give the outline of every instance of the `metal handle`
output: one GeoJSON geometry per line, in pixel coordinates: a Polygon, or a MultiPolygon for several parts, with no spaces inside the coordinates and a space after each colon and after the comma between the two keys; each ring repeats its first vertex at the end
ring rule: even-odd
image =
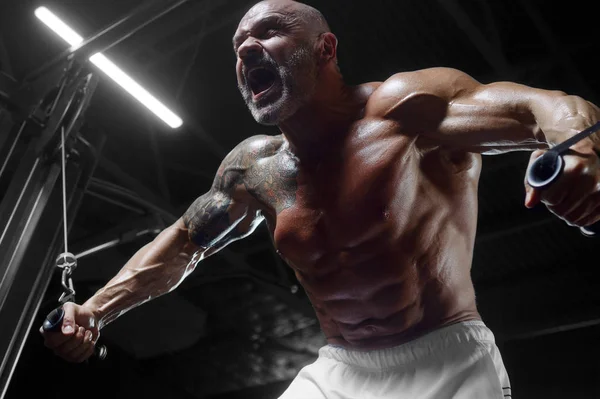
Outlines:
{"type": "MultiPolygon", "coordinates": [[[[42,327],[44,331],[49,332],[56,332],[60,331],[65,313],[64,309],[61,307],[56,309],[49,313],[43,323],[42,327]]],[[[104,360],[107,355],[107,348],[103,345],[96,345],[92,357],[98,360],[104,360]]]]}
{"type": "MultiPolygon", "coordinates": [[[[533,162],[527,172],[527,181],[531,187],[539,189],[545,189],[555,182],[561,174],[564,168],[564,161],[560,153],[555,150],[550,150],[544,154],[533,162]]],[[[600,222],[597,222],[593,225],[580,228],[581,233],[586,236],[591,237],[595,236],[600,233],[600,222]]]]}

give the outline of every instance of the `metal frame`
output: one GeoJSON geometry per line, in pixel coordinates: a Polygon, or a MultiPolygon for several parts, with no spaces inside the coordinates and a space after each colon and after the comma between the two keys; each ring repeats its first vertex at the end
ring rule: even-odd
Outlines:
{"type": "MultiPolygon", "coordinates": [[[[61,208],[62,196],[61,187],[58,183],[61,169],[60,163],[57,159],[49,160],[37,155],[37,142],[33,140],[12,179],[7,195],[0,206],[0,224],[3,228],[0,238],[0,317],[3,325],[12,327],[0,329],[0,398],[4,396],[23,347],[35,321],[41,303],[55,269],[54,261],[61,247],[62,213],[54,211],[61,208]]],[[[68,219],[72,221],[76,214],[88,181],[95,169],[97,160],[88,154],[79,142],[71,148],[81,153],[82,157],[78,159],[73,155],[67,164],[67,193],[69,208],[68,219]]],[[[102,146],[102,139],[96,136],[97,145],[102,146]]]]}
{"type": "MultiPolygon", "coordinates": [[[[4,397],[27,337],[35,323],[43,299],[55,269],[55,260],[62,246],[61,233],[64,215],[54,210],[62,208],[62,188],[59,182],[61,168],[59,132],[65,129],[65,150],[69,155],[66,164],[67,181],[68,221],[72,223],[100,159],[105,136],[95,131],[90,139],[79,133],[84,116],[99,79],[87,70],[87,58],[93,53],[106,50],[121,42],[149,24],[183,4],[189,0],[152,1],[146,2],[118,21],[85,41],[80,47],[70,49],[28,75],[24,81],[18,84],[12,79],[0,80],[1,103],[9,106],[15,115],[12,119],[21,124],[20,128],[10,129],[0,148],[6,160],[2,165],[19,164],[10,181],[9,187],[0,204],[0,318],[2,325],[11,327],[0,329],[0,398],[4,397]],[[14,148],[26,146],[25,152],[18,160],[14,148]],[[24,136],[35,137],[29,142],[23,141],[24,136]]],[[[8,178],[4,165],[0,177],[8,178]]]]}
{"type": "Polygon", "coordinates": [[[94,35],[85,40],[82,44],[77,47],[69,49],[36,70],[29,73],[24,80],[26,82],[34,81],[43,76],[58,65],[61,65],[67,59],[74,57],[80,60],[85,60],[95,53],[107,51],[123,41],[148,25],[189,1],[190,0],[157,0],[149,2],[144,2],[122,18],[94,35]]]}

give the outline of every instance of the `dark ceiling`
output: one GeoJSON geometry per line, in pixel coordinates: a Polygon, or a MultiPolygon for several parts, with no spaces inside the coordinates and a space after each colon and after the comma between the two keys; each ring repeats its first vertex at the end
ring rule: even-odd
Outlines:
{"type": "MultiPolygon", "coordinates": [[[[70,243],[79,253],[132,232],[134,237],[117,246],[81,258],[74,279],[81,302],[106,282],[140,246],[149,241],[170,219],[164,215],[179,216],[196,197],[207,191],[222,157],[241,140],[254,134],[276,132],[253,122],[237,90],[231,39],[239,19],[253,2],[246,0],[193,0],[108,51],[109,56],[184,118],[184,127],[171,131],[107,79],[102,78],[86,118],[85,132],[107,135],[102,157],[71,231],[70,243]],[[116,198],[105,193],[112,184],[131,191],[134,196],[116,198]]],[[[58,379],[65,371],[82,382],[78,389],[93,383],[92,396],[171,398],[276,398],[302,365],[311,362],[323,341],[309,303],[293,277],[272,249],[264,225],[252,236],[235,244],[207,261],[174,293],[140,307],[106,328],[103,337],[111,352],[104,364],[73,368],[58,361],[41,349],[38,335],[31,335],[8,398],[21,398],[31,389],[28,379],[42,367],[50,367],[50,375],[58,379]]],[[[342,72],[349,83],[383,80],[393,73],[433,66],[460,68],[480,81],[511,80],[543,88],[563,90],[599,103],[597,18],[585,1],[551,2],[540,0],[392,0],[336,1],[316,0],[307,2],[322,10],[340,41],[339,55],[342,72]]],[[[600,294],[595,284],[598,241],[583,236],[541,208],[524,209],[523,178],[528,156],[527,152],[485,157],[480,190],[480,220],[472,272],[481,313],[506,349],[509,374],[524,375],[519,365],[542,366],[520,360],[520,342],[536,338],[537,342],[567,330],[595,326],[600,318],[600,294]]],[[[1,0],[0,5],[0,69],[18,80],[65,49],[65,45],[35,19],[33,11],[40,2],[29,0],[1,0]]],[[[141,0],[47,0],[44,4],[68,21],[84,36],[93,34],[140,4],[141,0]]],[[[581,366],[579,376],[600,372],[596,360],[592,366],[581,366]]],[[[53,301],[58,288],[53,282],[49,289],[47,302],[53,301]]],[[[591,359],[595,349],[574,360],[591,359]]]]}

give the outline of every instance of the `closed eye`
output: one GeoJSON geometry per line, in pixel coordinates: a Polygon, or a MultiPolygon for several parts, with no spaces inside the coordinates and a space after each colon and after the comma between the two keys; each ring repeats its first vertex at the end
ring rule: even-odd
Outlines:
{"type": "Polygon", "coordinates": [[[245,37],[239,36],[234,38],[233,42],[234,48],[235,53],[241,45],[248,36],[253,36],[257,38],[268,38],[279,34],[288,27],[289,24],[278,17],[276,18],[268,18],[262,21],[253,27],[246,33],[245,37]]]}
{"type": "Polygon", "coordinates": [[[280,34],[281,28],[279,27],[274,27],[276,26],[272,27],[268,27],[262,30],[258,36],[258,37],[263,38],[268,38],[277,35],[279,32],[280,34]]]}

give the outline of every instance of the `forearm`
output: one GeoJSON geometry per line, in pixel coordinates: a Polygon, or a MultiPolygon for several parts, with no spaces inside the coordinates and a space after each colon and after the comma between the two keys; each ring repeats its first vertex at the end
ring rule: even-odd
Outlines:
{"type": "Polygon", "coordinates": [[[100,328],[106,325],[128,311],[138,306],[173,290],[193,271],[197,262],[193,257],[200,249],[189,242],[185,228],[179,223],[166,229],[152,242],[140,249],[127,263],[120,272],[84,304],[96,315],[100,328]]]}
{"type": "MultiPolygon", "coordinates": [[[[600,120],[600,109],[590,102],[576,95],[567,95],[562,93],[554,96],[550,104],[532,101],[531,105],[531,109],[539,128],[540,139],[552,146],[556,145],[575,135],[581,131],[591,126],[600,120]]],[[[576,145],[576,148],[600,148],[600,136],[596,133],[576,145]]]]}

